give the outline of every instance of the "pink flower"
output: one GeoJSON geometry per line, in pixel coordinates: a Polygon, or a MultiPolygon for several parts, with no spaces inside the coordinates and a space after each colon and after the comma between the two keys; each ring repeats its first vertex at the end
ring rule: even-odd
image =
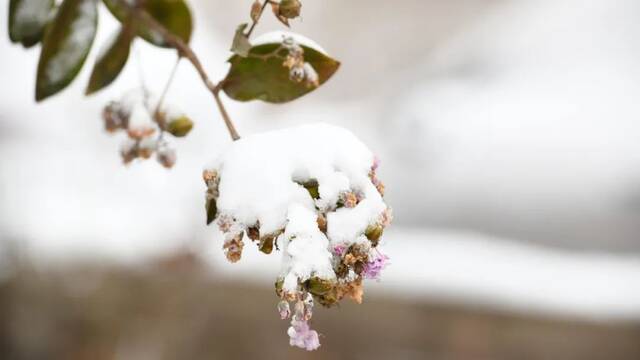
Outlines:
{"type": "Polygon", "coordinates": [[[289,318],[290,314],[291,314],[290,307],[288,302],[284,300],[283,300],[279,302],[277,307],[281,318],[283,320],[289,318]]]}
{"type": "Polygon", "coordinates": [[[336,245],[333,250],[336,255],[340,257],[343,255],[346,250],[346,247],[343,245],[336,245]]]}
{"type": "Polygon", "coordinates": [[[290,338],[290,346],[296,346],[300,348],[306,349],[308,351],[316,350],[320,345],[318,333],[314,330],[310,329],[307,321],[299,320],[294,317],[289,328],[287,332],[290,338]]]}
{"type": "Polygon", "coordinates": [[[369,261],[365,266],[363,274],[365,278],[370,279],[374,279],[379,280],[380,275],[382,270],[386,267],[389,257],[383,254],[377,253],[377,255],[374,259],[369,261]]]}

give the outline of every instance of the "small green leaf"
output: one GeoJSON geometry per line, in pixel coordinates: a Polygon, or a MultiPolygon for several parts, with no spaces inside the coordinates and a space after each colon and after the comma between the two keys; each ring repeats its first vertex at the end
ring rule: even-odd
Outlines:
{"type": "Polygon", "coordinates": [[[63,0],[52,23],[48,26],[44,36],[37,72],[36,89],[36,101],[40,101],[60,91],[72,82],[81,69],[89,52],[96,33],[98,14],[95,0],[63,0]]]}
{"type": "Polygon", "coordinates": [[[11,41],[15,43],[20,43],[25,47],[30,47],[41,41],[47,22],[54,6],[54,0],[10,0],[9,7],[9,36],[11,41]]]}
{"type": "Polygon", "coordinates": [[[211,199],[207,199],[206,204],[206,213],[207,217],[206,224],[208,225],[214,221],[217,214],[217,207],[216,200],[212,198],[211,199]]]}
{"type": "MultiPolygon", "coordinates": [[[[192,16],[189,8],[184,0],[147,0],[142,3],[142,10],[146,11],[150,15],[170,32],[188,43],[192,33],[192,16]]],[[[163,39],[161,35],[138,23],[137,32],[143,39],[157,46],[164,47],[171,47],[163,39]]],[[[126,21],[128,12],[127,8],[123,8],[123,0],[104,0],[105,4],[112,14],[121,22],[126,21]]]]}
{"type": "Polygon", "coordinates": [[[251,45],[247,37],[244,32],[248,25],[247,23],[243,23],[237,27],[233,40],[232,45],[230,50],[234,53],[240,55],[238,56],[247,57],[251,48],[251,45]]]}
{"type": "Polygon", "coordinates": [[[127,61],[130,51],[130,47],[133,37],[132,27],[127,23],[120,29],[118,34],[113,39],[96,61],[86,91],[87,96],[104,88],[113,82],[117,78],[127,61]]]}
{"type": "MultiPolygon", "coordinates": [[[[268,43],[252,47],[247,58],[235,55],[230,58],[231,67],[226,77],[223,81],[223,89],[228,96],[239,101],[248,101],[257,99],[273,103],[282,103],[290,101],[302,96],[312,91],[316,87],[310,87],[303,82],[297,82],[290,79],[289,69],[282,64],[287,53],[286,49],[280,49],[281,43],[268,43]]],[[[301,44],[304,51],[304,61],[309,63],[318,75],[318,81],[320,85],[327,81],[337,70],[341,63],[321,52],[301,44]]]]}

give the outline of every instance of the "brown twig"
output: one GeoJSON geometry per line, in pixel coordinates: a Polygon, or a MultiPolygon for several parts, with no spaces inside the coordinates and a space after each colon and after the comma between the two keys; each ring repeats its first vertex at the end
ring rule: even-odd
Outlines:
{"type": "Polygon", "coordinates": [[[183,40],[169,32],[163,25],[158,22],[146,12],[141,9],[132,7],[121,1],[121,5],[127,7],[133,16],[151,29],[159,34],[166,43],[178,51],[179,56],[187,59],[194,67],[200,76],[205,85],[215,98],[216,103],[226,125],[231,137],[234,141],[240,139],[240,137],[233,124],[219,96],[221,82],[216,85],[211,80],[205,71],[197,56],[191,48],[183,40]]]}

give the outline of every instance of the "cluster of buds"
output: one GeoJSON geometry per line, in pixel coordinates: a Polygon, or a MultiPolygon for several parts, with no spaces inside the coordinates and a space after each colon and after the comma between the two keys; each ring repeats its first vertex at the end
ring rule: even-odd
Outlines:
{"type": "MultiPolygon", "coordinates": [[[[331,215],[337,211],[353,211],[365,198],[364,192],[358,189],[340,192],[337,200],[332,205],[316,206],[316,220],[314,226],[328,242],[325,251],[331,259],[329,275],[314,274],[303,278],[293,270],[286,270],[277,280],[275,284],[276,295],[280,298],[277,308],[282,319],[290,319],[291,324],[287,332],[290,338],[290,345],[309,350],[315,350],[320,346],[318,333],[310,328],[309,323],[311,319],[314,302],[330,308],[346,298],[361,304],[363,297],[363,280],[368,279],[378,280],[382,271],[388,263],[389,258],[378,250],[379,241],[385,228],[389,225],[392,219],[391,209],[387,207],[352,242],[333,242],[327,230],[330,225],[331,215]]],[[[298,226],[290,218],[285,228],[266,234],[261,234],[260,223],[244,224],[229,214],[219,213],[216,205],[220,192],[220,176],[217,170],[204,170],[203,176],[207,189],[206,194],[207,222],[211,223],[215,220],[225,239],[223,247],[228,261],[235,262],[240,259],[244,245],[243,238],[245,232],[250,240],[256,243],[260,251],[268,254],[281,243],[285,256],[293,259],[295,250],[290,249],[300,241],[306,241],[289,232],[290,228],[298,226]]],[[[299,182],[316,204],[322,204],[318,180],[313,179],[299,182]]],[[[376,177],[377,159],[373,164],[368,175],[378,193],[382,196],[384,185],[376,177]]],[[[305,257],[312,250],[305,248],[305,257]]]]}
{"type": "Polygon", "coordinates": [[[119,131],[125,132],[127,136],[121,147],[120,152],[124,164],[128,164],[137,159],[148,159],[155,154],[157,161],[166,168],[172,168],[176,161],[176,152],[164,137],[164,133],[168,133],[176,137],[182,137],[187,135],[193,126],[193,122],[183,114],[158,107],[156,110],[151,110],[147,95],[143,92],[134,91],[128,94],[119,101],[112,101],[103,109],[102,116],[104,122],[105,130],[110,133],[115,133],[119,131]]]}
{"type": "Polygon", "coordinates": [[[282,43],[282,47],[288,52],[283,63],[283,66],[289,69],[289,76],[291,80],[298,83],[303,82],[308,88],[314,88],[319,86],[319,76],[311,64],[304,61],[304,49],[291,37],[285,37],[282,43]]]}

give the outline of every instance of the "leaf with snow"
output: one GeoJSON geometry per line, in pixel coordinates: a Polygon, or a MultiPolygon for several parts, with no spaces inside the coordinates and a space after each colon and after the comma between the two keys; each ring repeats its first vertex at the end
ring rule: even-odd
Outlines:
{"type": "Polygon", "coordinates": [[[294,100],[314,90],[317,86],[310,86],[306,83],[291,80],[290,69],[283,65],[287,52],[283,47],[284,38],[292,38],[304,49],[304,60],[314,71],[309,73],[315,77],[315,84],[322,85],[337,71],[340,63],[326,54],[324,50],[311,41],[299,35],[287,32],[278,31],[266,34],[256,39],[247,57],[235,55],[230,58],[231,67],[223,82],[223,89],[228,96],[238,101],[248,101],[258,99],[266,102],[277,103],[282,103],[294,100]]]}
{"type": "Polygon", "coordinates": [[[234,53],[242,57],[247,57],[251,48],[251,44],[249,40],[245,34],[244,35],[244,30],[248,27],[248,23],[243,23],[237,27],[233,40],[232,45],[230,50],[234,53]]]}
{"type": "Polygon", "coordinates": [[[9,7],[9,36],[11,41],[15,43],[20,43],[25,47],[30,47],[41,41],[44,30],[54,6],[54,0],[10,0],[9,7]]]}
{"type": "Polygon", "coordinates": [[[113,82],[118,76],[124,67],[128,59],[130,50],[130,46],[133,39],[133,28],[130,22],[126,22],[109,42],[98,57],[95,64],[86,90],[87,96],[104,88],[113,82]]]}
{"type": "MultiPolygon", "coordinates": [[[[192,32],[192,16],[189,8],[185,1],[181,0],[147,0],[142,3],[141,9],[146,12],[171,33],[182,39],[185,43],[189,43],[192,32]]],[[[172,47],[166,43],[161,35],[140,23],[137,23],[137,34],[147,41],[154,45],[162,47],[172,47]]],[[[129,10],[124,7],[130,2],[122,0],[104,0],[105,4],[111,13],[121,22],[125,22],[128,17],[129,10]]]]}
{"type": "Polygon", "coordinates": [[[64,0],[60,6],[53,21],[45,33],[38,65],[36,85],[36,100],[40,101],[60,91],[70,84],[81,69],[92,45],[96,32],[98,15],[96,0],[64,0]]]}

